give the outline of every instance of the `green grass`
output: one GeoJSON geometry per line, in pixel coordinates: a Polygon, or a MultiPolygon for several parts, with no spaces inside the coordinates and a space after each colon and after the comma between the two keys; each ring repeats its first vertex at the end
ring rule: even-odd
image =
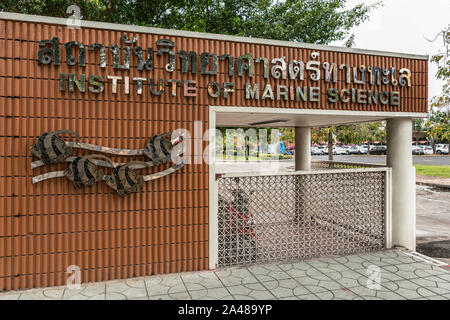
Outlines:
{"type": "Polygon", "coordinates": [[[416,166],[416,175],[437,177],[450,178],[450,166],[443,166],[423,165],[414,165],[415,168],[416,166]]]}

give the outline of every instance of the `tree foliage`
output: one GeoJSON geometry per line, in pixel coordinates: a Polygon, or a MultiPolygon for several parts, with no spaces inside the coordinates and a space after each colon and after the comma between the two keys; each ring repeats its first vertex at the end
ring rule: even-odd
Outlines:
{"type": "Polygon", "coordinates": [[[425,129],[428,136],[432,141],[434,146],[434,142],[450,142],[450,53],[449,49],[450,45],[450,24],[448,29],[440,33],[443,39],[445,48],[443,52],[440,52],[431,58],[431,62],[436,63],[438,67],[438,71],[436,75],[436,78],[444,81],[442,95],[434,97],[431,101],[429,117],[425,124],[425,129]]]}
{"type": "Polygon", "coordinates": [[[367,20],[371,11],[380,4],[366,5],[362,3],[350,9],[345,8],[346,0],[289,0],[283,1],[267,0],[143,0],[2,0],[0,4],[0,11],[4,11],[58,17],[68,17],[65,10],[74,3],[80,7],[82,15],[82,19],[87,20],[166,28],[252,37],[323,44],[338,40],[344,40],[348,37],[346,46],[353,44],[354,37],[350,33],[350,29],[367,20]]]}
{"type": "Polygon", "coordinates": [[[420,118],[418,119],[414,119],[413,122],[413,133],[420,133],[424,132],[425,128],[424,127],[425,122],[424,119],[420,119],[420,118]]]}
{"type": "Polygon", "coordinates": [[[385,126],[385,122],[371,122],[369,123],[357,124],[326,128],[314,128],[312,134],[312,141],[315,143],[322,143],[327,142],[329,130],[332,130],[332,132],[335,137],[335,141],[345,145],[354,144],[364,144],[385,143],[386,139],[385,126]]]}
{"type": "Polygon", "coordinates": [[[448,111],[434,110],[430,112],[429,118],[425,125],[426,132],[428,137],[432,140],[433,144],[436,142],[450,142],[450,116],[448,111]]]}

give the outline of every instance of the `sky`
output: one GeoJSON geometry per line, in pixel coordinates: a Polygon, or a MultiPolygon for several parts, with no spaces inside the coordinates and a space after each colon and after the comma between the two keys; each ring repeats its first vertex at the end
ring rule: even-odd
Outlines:
{"type": "MultiPolygon", "coordinates": [[[[355,48],[387,51],[394,52],[417,54],[423,54],[431,56],[444,49],[444,45],[442,37],[433,42],[426,41],[426,38],[432,40],[442,31],[447,29],[450,24],[450,0],[383,0],[384,6],[374,10],[370,15],[370,20],[355,28],[351,32],[355,34],[355,48]]],[[[442,83],[435,78],[437,68],[433,63],[429,63],[429,98],[442,94],[442,83]]],[[[347,0],[347,6],[352,7],[359,3],[371,4],[378,1],[373,0],[347,0]]],[[[343,41],[331,43],[331,45],[342,45],[343,41]]]]}

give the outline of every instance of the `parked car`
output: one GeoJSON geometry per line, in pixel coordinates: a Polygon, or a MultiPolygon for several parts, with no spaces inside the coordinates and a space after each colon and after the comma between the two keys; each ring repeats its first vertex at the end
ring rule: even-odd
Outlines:
{"type": "Polygon", "coordinates": [[[351,145],[349,149],[348,150],[348,154],[367,154],[367,149],[362,146],[354,145],[352,147],[351,145]]]}
{"type": "Polygon", "coordinates": [[[385,146],[375,146],[370,150],[370,154],[375,155],[386,155],[387,151],[387,147],[385,146]]]}
{"type": "Polygon", "coordinates": [[[424,146],[423,149],[425,155],[432,155],[433,153],[433,148],[430,146],[424,146]]]}
{"type": "Polygon", "coordinates": [[[322,155],[324,154],[323,149],[321,149],[317,147],[311,147],[311,155],[322,155]]]}
{"type": "Polygon", "coordinates": [[[348,152],[345,148],[339,147],[333,147],[333,154],[336,155],[347,155],[348,153],[348,152]]]}
{"type": "Polygon", "coordinates": [[[436,154],[449,154],[449,145],[447,144],[437,144],[436,147],[436,154]]]}
{"type": "Polygon", "coordinates": [[[415,155],[424,155],[425,153],[424,147],[422,146],[412,146],[412,154],[415,155]]]}
{"type": "Polygon", "coordinates": [[[358,147],[361,152],[361,154],[367,154],[368,152],[368,145],[360,145],[362,146],[358,146],[358,147]]]}
{"type": "Polygon", "coordinates": [[[351,146],[348,150],[348,154],[362,154],[361,149],[357,146],[351,146]]]}
{"type": "Polygon", "coordinates": [[[291,149],[292,150],[285,150],[283,154],[286,155],[294,155],[295,154],[295,150],[291,149]]]}
{"type": "Polygon", "coordinates": [[[320,146],[317,148],[323,152],[323,154],[328,154],[328,146],[320,146]]]}
{"type": "Polygon", "coordinates": [[[344,145],[340,146],[340,147],[348,151],[353,147],[348,145],[347,145],[344,145]]]}

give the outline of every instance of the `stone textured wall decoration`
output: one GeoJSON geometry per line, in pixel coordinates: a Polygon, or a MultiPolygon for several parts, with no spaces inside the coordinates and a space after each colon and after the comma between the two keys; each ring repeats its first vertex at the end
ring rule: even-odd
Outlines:
{"type": "Polygon", "coordinates": [[[117,149],[79,142],[66,142],[58,135],[66,133],[71,134],[81,139],[79,134],[70,130],[59,130],[43,133],[30,149],[32,155],[40,159],[31,163],[31,169],[46,165],[68,162],[69,164],[66,170],[49,172],[32,178],[32,184],[54,178],[65,177],[71,181],[76,189],[85,186],[90,186],[103,180],[109,187],[113,189],[122,197],[130,193],[137,193],[144,182],[161,178],[176,171],[184,166],[183,162],[176,163],[171,168],[149,175],[139,175],[137,170],[160,165],[170,162],[173,158],[181,155],[183,136],[169,132],[152,136],[144,149],[117,149]],[[72,148],[77,148],[115,155],[136,156],[146,156],[150,161],[134,161],[126,163],[116,163],[106,156],[101,154],[90,154],[82,156],[72,156],[72,148]],[[111,174],[106,174],[101,167],[112,168],[111,174]]]}

